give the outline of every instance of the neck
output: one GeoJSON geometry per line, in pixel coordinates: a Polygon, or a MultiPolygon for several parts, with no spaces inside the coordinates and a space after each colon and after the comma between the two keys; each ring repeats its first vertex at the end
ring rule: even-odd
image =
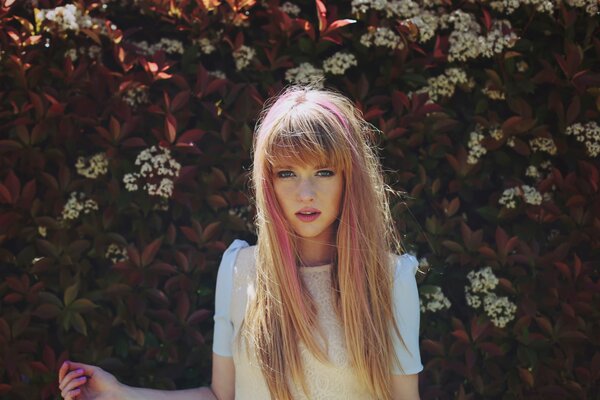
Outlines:
{"type": "Polygon", "coordinates": [[[326,240],[320,240],[316,238],[306,238],[298,240],[299,265],[305,267],[310,267],[328,264],[332,262],[336,248],[333,238],[326,240]]]}

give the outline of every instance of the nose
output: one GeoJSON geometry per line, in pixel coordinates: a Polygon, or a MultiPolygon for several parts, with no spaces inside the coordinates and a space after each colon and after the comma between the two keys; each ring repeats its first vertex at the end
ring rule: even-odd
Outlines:
{"type": "Polygon", "coordinates": [[[304,202],[313,201],[315,197],[315,190],[314,183],[309,179],[303,179],[299,184],[298,193],[298,197],[300,201],[304,202]]]}

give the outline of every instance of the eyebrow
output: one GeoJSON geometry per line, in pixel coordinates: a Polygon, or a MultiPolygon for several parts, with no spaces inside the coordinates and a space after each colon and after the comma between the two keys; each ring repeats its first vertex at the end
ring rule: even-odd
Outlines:
{"type": "MultiPolygon", "coordinates": [[[[274,164],[273,166],[272,164],[272,169],[292,169],[295,167],[289,164],[282,165],[274,164]]],[[[328,168],[335,169],[335,166],[331,165],[321,164],[315,166],[315,169],[323,169],[328,168]]]]}

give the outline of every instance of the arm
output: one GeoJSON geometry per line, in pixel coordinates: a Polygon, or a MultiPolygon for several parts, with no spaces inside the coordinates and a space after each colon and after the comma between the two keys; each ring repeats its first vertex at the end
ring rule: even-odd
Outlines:
{"type": "Polygon", "coordinates": [[[224,357],[213,354],[213,379],[211,387],[204,387],[173,391],[148,389],[131,387],[121,383],[111,374],[96,366],[66,361],[59,371],[59,388],[64,399],[69,400],[79,399],[84,400],[88,399],[111,400],[234,400],[234,365],[231,357],[224,357]]]}
{"type": "Polygon", "coordinates": [[[397,400],[419,400],[418,378],[418,374],[412,374],[408,375],[392,375],[392,399],[397,400]]]}

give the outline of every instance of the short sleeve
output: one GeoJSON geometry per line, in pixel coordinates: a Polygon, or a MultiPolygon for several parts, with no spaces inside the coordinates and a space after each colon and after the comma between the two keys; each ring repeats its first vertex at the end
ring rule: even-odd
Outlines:
{"type": "Polygon", "coordinates": [[[240,240],[235,240],[224,252],[219,268],[217,276],[215,299],[214,331],[213,346],[213,352],[221,356],[232,357],[232,351],[233,333],[234,329],[231,317],[231,308],[233,285],[233,274],[234,266],[239,250],[249,246],[247,242],[240,240]]]}
{"type": "Polygon", "coordinates": [[[415,275],[418,264],[417,260],[413,255],[405,254],[397,258],[393,287],[393,298],[396,321],[403,340],[405,347],[396,334],[392,334],[393,338],[394,349],[400,362],[401,369],[395,364],[392,370],[392,374],[397,375],[402,375],[415,374],[419,372],[424,368],[421,362],[419,346],[420,309],[418,289],[416,284],[415,275]]]}

